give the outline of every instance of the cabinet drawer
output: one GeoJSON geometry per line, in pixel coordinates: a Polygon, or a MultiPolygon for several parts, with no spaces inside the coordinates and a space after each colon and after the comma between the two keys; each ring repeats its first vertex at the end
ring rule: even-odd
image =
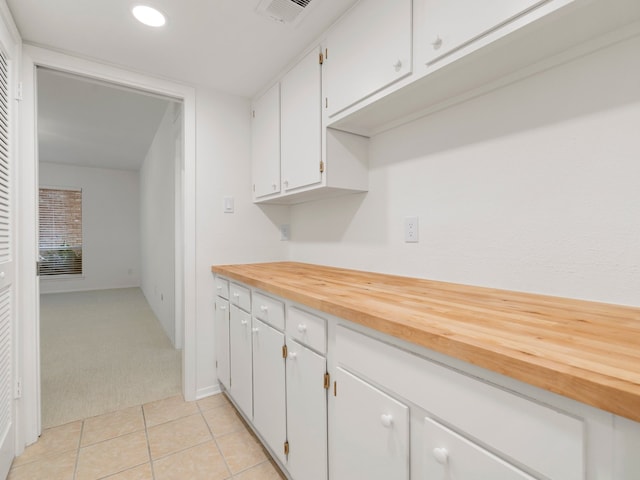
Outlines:
{"type": "Polygon", "coordinates": [[[288,336],[302,343],[323,354],[326,353],[326,320],[294,307],[288,309],[288,316],[286,324],[286,331],[288,336]]]}
{"type": "Polygon", "coordinates": [[[237,306],[243,310],[249,312],[251,308],[251,302],[250,300],[251,296],[249,288],[233,283],[231,283],[230,288],[230,300],[232,304],[237,306]]]}
{"type": "Polygon", "coordinates": [[[267,323],[279,330],[283,331],[285,326],[284,313],[284,304],[280,301],[274,299],[259,293],[253,293],[252,310],[254,317],[267,323]]]}
{"type": "Polygon", "coordinates": [[[535,480],[534,478],[461,436],[457,434],[433,419],[425,418],[424,433],[425,446],[424,459],[426,470],[426,478],[482,479],[501,480],[535,480]]]}
{"type": "Polygon", "coordinates": [[[513,393],[422,357],[382,342],[339,325],[337,329],[336,342],[338,364],[347,366],[351,370],[367,377],[419,406],[460,433],[478,440],[489,448],[534,470],[546,478],[566,480],[584,480],[584,447],[585,442],[584,421],[525,397],[513,393]]]}
{"type": "Polygon", "coordinates": [[[229,283],[226,279],[216,276],[215,279],[215,286],[216,294],[220,297],[227,299],[229,298],[229,283]]]}

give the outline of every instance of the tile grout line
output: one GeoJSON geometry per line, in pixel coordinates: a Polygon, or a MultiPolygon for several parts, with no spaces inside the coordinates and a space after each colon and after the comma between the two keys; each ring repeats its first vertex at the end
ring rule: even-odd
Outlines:
{"type": "Polygon", "coordinates": [[[229,473],[229,476],[224,480],[228,480],[233,479],[234,475],[230,468],[224,455],[210,426],[208,423],[200,406],[196,400],[196,404],[201,415],[211,435],[213,441],[229,473]]]}
{"type": "Polygon", "coordinates": [[[84,433],[85,423],[85,419],[82,420],[80,435],[78,441],[78,446],[76,452],[76,456],[73,475],[73,479],[76,480],[77,478],[79,463],[80,452],[82,445],[82,440],[84,433]]]}
{"type": "Polygon", "coordinates": [[[147,424],[146,416],[145,411],[143,403],[140,407],[142,412],[145,436],[147,445],[147,449],[149,457],[149,461],[152,479],[155,480],[155,474],[153,458],[151,453],[151,449],[149,439],[147,424]]]}

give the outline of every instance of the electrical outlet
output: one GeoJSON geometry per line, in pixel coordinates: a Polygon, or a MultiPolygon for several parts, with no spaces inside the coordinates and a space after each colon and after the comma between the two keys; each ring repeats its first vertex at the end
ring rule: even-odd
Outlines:
{"type": "Polygon", "coordinates": [[[411,217],[405,217],[404,228],[405,243],[416,243],[419,241],[418,216],[413,216],[411,217]]]}
{"type": "Polygon", "coordinates": [[[282,224],[284,225],[280,225],[280,231],[281,235],[280,240],[283,241],[288,241],[290,238],[290,225],[286,224],[282,224]]]}

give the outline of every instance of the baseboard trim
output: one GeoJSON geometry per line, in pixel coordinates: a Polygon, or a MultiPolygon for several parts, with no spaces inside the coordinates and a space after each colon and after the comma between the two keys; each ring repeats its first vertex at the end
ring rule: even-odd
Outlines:
{"type": "Polygon", "coordinates": [[[199,400],[212,395],[221,393],[222,391],[219,383],[215,383],[217,384],[213,385],[203,388],[197,390],[196,393],[196,400],[199,400]]]}

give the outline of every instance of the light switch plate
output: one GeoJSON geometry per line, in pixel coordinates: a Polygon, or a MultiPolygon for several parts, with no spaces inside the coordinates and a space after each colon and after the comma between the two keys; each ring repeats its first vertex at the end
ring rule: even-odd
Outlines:
{"type": "Polygon", "coordinates": [[[224,197],[224,213],[234,213],[234,197],[224,197]]]}

